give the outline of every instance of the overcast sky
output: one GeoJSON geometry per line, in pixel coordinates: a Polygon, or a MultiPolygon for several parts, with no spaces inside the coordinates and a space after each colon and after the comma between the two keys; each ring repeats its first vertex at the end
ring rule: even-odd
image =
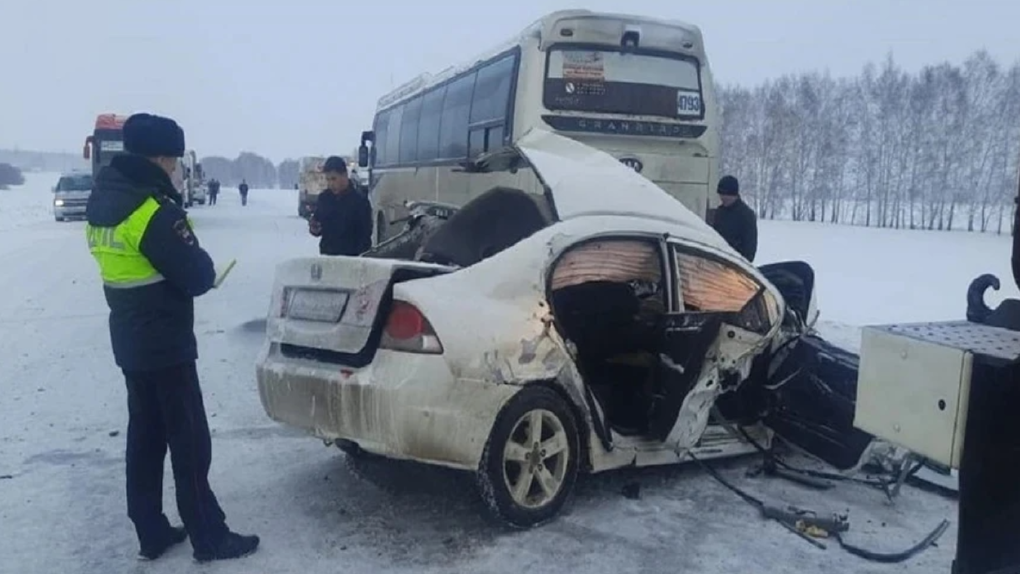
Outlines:
{"type": "Polygon", "coordinates": [[[889,50],[907,70],[947,60],[958,64],[976,49],[985,48],[1004,65],[1020,59],[1020,3],[1009,0],[629,0],[519,0],[485,2],[477,0],[88,0],[0,0],[0,148],[79,151],[97,113],[150,111],[175,117],[186,130],[188,145],[203,155],[235,155],[242,150],[256,151],[277,160],[304,155],[351,152],[362,129],[369,128],[376,99],[392,87],[424,71],[437,71],[486,49],[515,34],[538,17],[555,9],[580,7],[684,20],[701,26],[717,81],[753,84],[785,73],[826,69],[836,75],[855,75],[867,61],[880,61],[889,50]]]}

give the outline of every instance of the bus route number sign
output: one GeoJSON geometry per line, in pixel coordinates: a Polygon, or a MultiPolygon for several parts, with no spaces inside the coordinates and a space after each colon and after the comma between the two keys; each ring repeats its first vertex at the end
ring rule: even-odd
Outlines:
{"type": "Polygon", "coordinates": [[[683,117],[700,116],[702,112],[702,103],[700,95],[697,91],[692,91],[678,90],[677,95],[677,117],[683,117]]]}

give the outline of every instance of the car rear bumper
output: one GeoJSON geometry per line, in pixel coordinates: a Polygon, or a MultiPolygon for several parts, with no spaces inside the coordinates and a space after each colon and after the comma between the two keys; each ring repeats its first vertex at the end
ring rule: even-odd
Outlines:
{"type": "Polygon", "coordinates": [[[317,437],[328,440],[344,439],[355,442],[366,451],[393,458],[413,460],[461,469],[476,469],[496,415],[502,407],[520,388],[512,385],[461,380],[454,377],[443,357],[436,355],[418,355],[379,350],[372,364],[361,369],[350,369],[340,365],[284,356],[276,343],[264,345],[257,363],[257,377],[260,400],[267,415],[275,421],[304,430],[317,437]]]}

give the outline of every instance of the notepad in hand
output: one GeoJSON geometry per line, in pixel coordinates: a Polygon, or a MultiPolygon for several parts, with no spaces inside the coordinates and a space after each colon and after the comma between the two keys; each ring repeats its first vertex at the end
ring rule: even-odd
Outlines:
{"type": "Polygon", "coordinates": [[[216,273],[216,277],[214,281],[214,289],[219,287],[236,264],[236,259],[232,259],[223,269],[217,268],[216,273]]]}

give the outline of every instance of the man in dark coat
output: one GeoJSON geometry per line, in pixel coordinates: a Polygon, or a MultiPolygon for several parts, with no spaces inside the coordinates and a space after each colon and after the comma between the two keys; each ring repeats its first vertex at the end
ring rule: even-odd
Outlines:
{"type": "Polygon", "coordinates": [[[125,154],[118,156],[98,174],[87,208],[86,235],[90,251],[98,264],[110,313],[109,325],[113,354],[126,379],[129,415],[126,460],[128,515],[134,524],[140,544],[139,558],[156,559],[171,547],[190,537],[195,559],[202,562],[240,557],[255,552],[260,538],[232,533],[207,479],[211,460],[211,440],[196,367],[197,345],[194,330],[194,299],[214,288],[216,274],[212,260],[200,244],[182,207],[183,199],[169,178],[185,149],[183,130],[171,119],[145,114],[134,114],[123,125],[125,154]],[[169,446],[175,484],[177,507],[185,528],[171,526],[162,508],[164,461],[169,446]]]}
{"type": "Polygon", "coordinates": [[[246,206],[249,187],[246,182],[243,178],[239,186],[239,190],[241,197],[242,206],[246,206]]]}
{"type": "Polygon", "coordinates": [[[211,205],[216,205],[220,187],[220,182],[214,178],[208,183],[209,203],[211,205]]]}
{"type": "Polygon", "coordinates": [[[319,194],[314,212],[309,220],[309,233],[320,238],[319,249],[321,255],[338,255],[357,256],[368,250],[372,243],[372,209],[369,199],[363,194],[358,192],[355,186],[348,177],[347,164],[340,156],[330,156],[322,167],[329,187],[319,194]]]}
{"type": "Polygon", "coordinates": [[[717,189],[721,204],[715,213],[713,227],[727,242],[734,249],[749,261],[753,261],[756,255],[758,239],[756,215],[751,207],[746,204],[739,195],[739,182],[734,176],[728,175],[720,179],[717,189]]]}

